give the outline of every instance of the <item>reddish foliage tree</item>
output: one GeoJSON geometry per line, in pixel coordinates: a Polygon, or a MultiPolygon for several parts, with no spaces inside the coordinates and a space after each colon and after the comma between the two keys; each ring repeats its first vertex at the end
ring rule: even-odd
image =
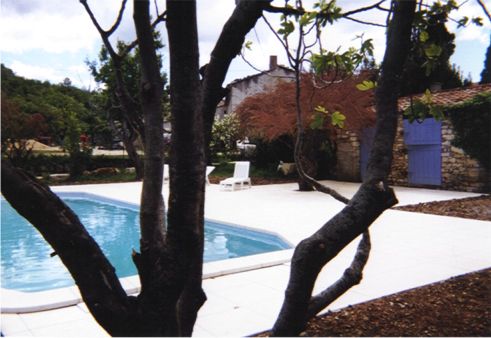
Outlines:
{"type": "MultiPolygon", "coordinates": [[[[305,113],[302,117],[306,132],[302,149],[302,162],[304,170],[310,177],[318,177],[319,171],[319,161],[323,156],[321,144],[328,138],[333,144],[338,127],[333,126],[329,117],[324,120],[321,130],[314,130],[308,127],[316,115],[315,108],[321,106],[325,108],[329,114],[339,111],[346,117],[344,128],[359,133],[365,127],[374,124],[375,116],[372,90],[362,91],[357,89],[356,85],[373,77],[370,71],[364,71],[358,75],[342,79],[336,76],[325,75],[322,81],[315,78],[312,74],[303,74],[301,78],[301,110],[305,113]]],[[[246,98],[236,111],[242,124],[249,136],[257,137],[269,143],[285,135],[292,136],[296,135],[296,94],[294,82],[281,82],[272,91],[262,93],[246,98]]],[[[304,191],[309,191],[313,189],[312,185],[299,177],[299,190],[304,191]]]]}
{"type": "MultiPolygon", "coordinates": [[[[301,81],[302,91],[301,97],[302,111],[307,113],[303,117],[304,125],[308,126],[312,121],[315,107],[323,106],[331,113],[339,111],[346,116],[345,129],[358,133],[364,127],[374,124],[375,118],[373,95],[373,90],[361,91],[356,88],[357,84],[372,77],[369,72],[364,72],[356,76],[334,82],[328,85],[320,86],[315,84],[311,74],[303,74],[301,81]]],[[[236,110],[242,125],[247,131],[249,135],[259,137],[267,141],[272,141],[283,135],[296,135],[296,125],[295,84],[291,82],[281,82],[272,91],[262,93],[246,98],[236,110]]],[[[326,130],[330,131],[330,135],[334,136],[335,128],[327,120],[324,126],[326,130]]]]}
{"type": "Polygon", "coordinates": [[[1,119],[1,135],[2,151],[7,157],[15,162],[23,159],[29,156],[32,150],[32,143],[28,143],[29,139],[35,139],[47,132],[48,128],[46,121],[43,115],[39,113],[29,114],[22,112],[18,104],[11,100],[2,92],[1,108],[2,112],[1,119]]]}

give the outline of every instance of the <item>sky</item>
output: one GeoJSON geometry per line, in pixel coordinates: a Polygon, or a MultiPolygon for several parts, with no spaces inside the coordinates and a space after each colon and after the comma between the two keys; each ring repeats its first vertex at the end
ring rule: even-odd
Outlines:
{"type": "MultiPolygon", "coordinates": [[[[97,85],[90,75],[84,60],[96,60],[102,41],[84,9],[78,0],[1,0],[0,38],[1,62],[20,76],[59,84],[67,76],[77,88],[96,89],[97,85]]],[[[485,52],[490,42],[491,24],[475,0],[468,0],[453,17],[457,19],[463,16],[482,16],[485,27],[471,26],[457,30],[455,24],[450,23],[448,29],[456,34],[456,50],[451,59],[461,70],[466,78],[470,74],[474,82],[478,82],[483,67],[485,52]]],[[[257,69],[265,70],[269,67],[269,55],[277,55],[279,64],[287,65],[285,53],[275,36],[261,19],[245,39],[252,42],[251,50],[245,50],[244,54],[247,60],[254,68],[250,66],[239,57],[234,59],[226,79],[225,83],[256,73],[257,69]]],[[[200,56],[200,66],[207,63],[211,52],[224,24],[234,9],[235,4],[234,0],[197,0],[200,56]]],[[[385,46],[385,28],[362,25],[345,19],[332,26],[327,26],[323,34],[323,47],[330,50],[344,50],[351,46],[357,46],[360,42],[354,38],[362,33],[365,39],[372,38],[374,43],[376,61],[381,62],[385,46]]],[[[100,24],[106,29],[112,25],[118,13],[120,1],[114,0],[87,0],[100,24]]],[[[129,42],[135,39],[134,27],[132,20],[132,4],[129,0],[121,25],[113,38],[113,43],[117,39],[129,42]]],[[[366,6],[375,2],[367,0],[337,0],[341,7],[345,10],[366,6]]],[[[356,18],[385,23],[385,14],[381,12],[362,13],[356,18]]],[[[267,18],[278,28],[278,15],[268,13],[267,18]]],[[[164,69],[168,70],[168,55],[165,47],[161,52],[164,57],[164,69]]],[[[158,27],[166,45],[165,24],[160,24],[158,27]]],[[[164,8],[165,1],[158,0],[159,11],[164,8]]],[[[275,0],[274,4],[280,5],[284,2],[275,0]]],[[[155,13],[154,2],[151,0],[153,13],[155,13]]],[[[487,5],[491,10],[491,1],[487,5]]]]}

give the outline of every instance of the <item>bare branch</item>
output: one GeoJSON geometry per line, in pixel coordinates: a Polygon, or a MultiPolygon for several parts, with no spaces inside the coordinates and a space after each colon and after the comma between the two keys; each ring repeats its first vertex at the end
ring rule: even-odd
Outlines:
{"type": "Polygon", "coordinates": [[[351,264],[344,272],[341,278],[323,291],[311,298],[308,309],[308,318],[312,318],[351,288],[356,285],[362,280],[363,270],[367,262],[371,248],[371,244],[369,232],[368,230],[362,234],[362,238],[358,245],[356,253],[351,264]]]}
{"type": "MultiPolygon", "coordinates": [[[[376,3],[372,5],[360,8],[350,11],[341,14],[341,17],[358,23],[382,27],[387,27],[386,25],[365,21],[359,19],[351,18],[352,15],[364,12],[371,10],[376,9],[383,11],[390,12],[390,10],[385,8],[380,5],[387,0],[381,0],[376,3]]],[[[305,14],[306,12],[303,8],[285,7],[277,7],[270,5],[265,8],[265,11],[272,13],[280,13],[286,15],[292,15],[299,16],[305,14]]],[[[317,16],[319,18],[327,18],[330,14],[318,13],[317,16]]]]}
{"type": "MultiPolygon", "coordinates": [[[[100,35],[103,41],[103,42],[109,53],[112,58],[119,59],[119,55],[116,53],[109,40],[109,35],[100,25],[92,11],[89,6],[87,2],[87,0],[80,0],[80,2],[83,6],[88,14],[90,18],[100,35]]],[[[124,6],[121,7],[124,8],[124,6]]]]}
{"type": "Polygon", "coordinates": [[[487,9],[485,5],[482,1],[483,0],[477,0],[478,4],[479,4],[486,15],[490,21],[491,23],[491,15],[487,9]]]}
{"type": "Polygon", "coordinates": [[[247,64],[253,69],[258,72],[264,72],[258,68],[251,63],[251,62],[246,59],[244,53],[241,52],[240,55],[243,61],[247,64]]]}
{"type": "Polygon", "coordinates": [[[264,15],[262,15],[262,19],[264,20],[268,27],[282,45],[285,50],[286,51],[288,60],[291,66],[293,67],[293,66],[290,60],[293,58],[293,57],[290,52],[289,48],[285,41],[282,39],[281,38],[271,24],[264,15]]]}
{"type": "Polygon", "coordinates": [[[127,0],[123,0],[116,20],[112,27],[111,27],[107,32],[108,37],[113,34],[120,24],[124,13],[125,7],[127,0]]]}
{"type": "Polygon", "coordinates": [[[156,13],[159,13],[158,5],[157,0],[154,0],[154,4],[156,13]]]}
{"type": "Polygon", "coordinates": [[[372,5],[356,9],[356,10],[349,11],[345,13],[342,14],[343,17],[351,16],[351,15],[367,11],[374,9],[386,10],[379,6],[387,0],[382,0],[372,5]]]}
{"type": "Polygon", "coordinates": [[[353,18],[348,16],[345,16],[344,18],[351,21],[356,22],[361,24],[374,26],[386,28],[387,26],[388,25],[376,23],[353,18]]]}

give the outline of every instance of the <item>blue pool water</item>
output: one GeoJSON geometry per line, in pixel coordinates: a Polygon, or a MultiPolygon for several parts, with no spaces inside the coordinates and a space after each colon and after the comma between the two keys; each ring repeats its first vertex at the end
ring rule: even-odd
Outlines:
{"type": "MultiPolygon", "coordinates": [[[[53,250],[44,240],[37,230],[15,211],[3,198],[1,204],[1,287],[31,292],[50,289],[73,285],[73,280],[61,262],[58,256],[49,257],[53,250]]],[[[83,194],[60,194],[64,201],[73,209],[87,229],[89,233],[93,236],[116,269],[117,275],[123,277],[135,275],[136,271],[131,258],[131,249],[139,250],[139,221],[138,206],[113,201],[83,194]]],[[[205,225],[205,249],[204,258],[205,262],[286,249],[289,245],[274,235],[264,233],[207,221],[205,225]]]]}

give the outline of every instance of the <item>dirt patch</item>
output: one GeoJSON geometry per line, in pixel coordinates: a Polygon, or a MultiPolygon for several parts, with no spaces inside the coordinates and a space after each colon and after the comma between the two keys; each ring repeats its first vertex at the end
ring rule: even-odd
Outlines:
{"type": "MultiPolygon", "coordinates": [[[[317,317],[310,321],[302,336],[396,336],[491,336],[491,268],[479,271],[448,279],[444,281],[405,291],[349,307],[317,317]]],[[[268,336],[268,332],[263,332],[259,336],[268,336]]]]}
{"type": "Polygon", "coordinates": [[[491,221],[491,196],[487,195],[482,195],[480,196],[467,198],[433,202],[422,203],[411,205],[396,207],[392,209],[433,214],[482,220],[491,221]]]}
{"type": "Polygon", "coordinates": [[[312,320],[304,334],[308,336],[491,336],[491,268],[481,271],[452,278],[448,280],[409,290],[343,309],[312,320]]]}

